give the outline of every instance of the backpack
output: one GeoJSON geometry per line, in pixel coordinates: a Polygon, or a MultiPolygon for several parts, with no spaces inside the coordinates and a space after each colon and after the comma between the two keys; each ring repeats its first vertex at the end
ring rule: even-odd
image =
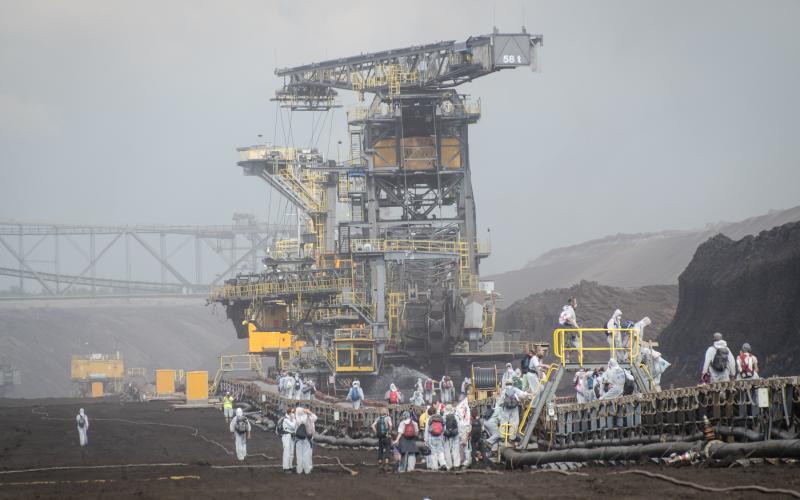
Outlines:
{"type": "Polygon", "coordinates": [[[405,424],[403,431],[403,437],[406,438],[411,439],[415,438],[417,433],[415,428],[413,422],[409,421],[409,422],[405,424]]]}
{"type": "Polygon", "coordinates": [[[281,435],[286,434],[286,432],[283,425],[284,423],[285,417],[281,417],[277,422],[276,426],[275,431],[276,434],[281,435]]]}
{"type": "Polygon", "coordinates": [[[629,395],[634,393],[635,387],[634,381],[630,380],[626,376],[623,388],[623,395],[629,395]]]}
{"type": "Polygon", "coordinates": [[[298,380],[295,381],[294,389],[295,391],[299,391],[301,388],[301,382],[298,380]]]}
{"type": "Polygon", "coordinates": [[[512,409],[517,408],[518,404],[517,398],[513,396],[513,392],[507,390],[504,394],[502,406],[506,409],[512,409]]]}
{"type": "Polygon", "coordinates": [[[240,434],[244,434],[247,432],[248,426],[246,419],[242,418],[241,419],[237,418],[237,420],[235,424],[235,431],[240,434]]]}
{"type": "Polygon", "coordinates": [[[377,421],[376,430],[377,437],[382,438],[386,437],[388,432],[386,421],[386,416],[380,416],[377,421]]]}
{"type": "Polygon", "coordinates": [[[587,389],[592,390],[593,390],[594,384],[594,375],[593,375],[586,378],[587,388],[587,389]]]}
{"type": "Polygon", "coordinates": [[[482,432],[482,421],[478,418],[474,418],[471,423],[471,433],[473,440],[477,441],[480,437],[482,432]]]}
{"type": "Polygon", "coordinates": [[[79,415],[78,422],[78,426],[79,428],[83,428],[85,425],[85,419],[83,415],[79,415]]]}
{"type": "Polygon", "coordinates": [[[389,402],[392,404],[398,404],[398,392],[396,391],[390,391],[389,396],[389,402]]]}
{"type": "Polygon", "coordinates": [[[356,387],[352,387],[350,390],[350,398],[352,401],[356,401],[360,400],[360,396],[359,392],[354,388],[356,387]]]}
{"type": "Polygon", "coordinates": [[[295,432],[295,438],[297,439],[304,440],[308,438],[308,432],[305,423],[298,425],[295,432]]]}
{"type": "Polygon", "coordinates": [[[741,368],[741,376],[744,378],[751,378],[754,374],[752,369],[749,363],[750,355],[746,353],[741,353],[739,357],[741,368]]]}
{"type": "Polygon", "coordinates": [[[722,372],[726,370],[728,366],[728,349],[723,347],[717,349],[711,363],[711,367],[714,371],[718,372],[722,372]]]}
{"type": "Polygon", "coordinates": [[[529,370],[530,362],[530,358],[527,354],[521,361],[521,370],[523,374],[528,372],[529,370]]]}
{"type": "Polygon", "coordinates": [[[445,437],[450,437],[450,438],[454,437],[458,435],[458,424],[455,415],[450,414],[445,417],[445,429],[444,433],[445,437]]]}
{"type": "Polygon", "coordinates": [[[437,415],[431,416],[430,431],[431,436],[440,436],[443,434],[444,428],[442,421],[441,416],[437,415]]]}
{"type": "Polygon", "coordinates": [[[433,384],[432,380],[427,380],[425,383],[424,387],[425,391],[430,392],[432,392],[433,388],[433,384]]]}

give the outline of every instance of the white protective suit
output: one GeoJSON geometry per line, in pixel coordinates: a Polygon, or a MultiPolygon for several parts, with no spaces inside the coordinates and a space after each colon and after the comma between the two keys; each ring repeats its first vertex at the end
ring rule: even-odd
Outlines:
{"type": "Polygon", "coordinates": [[[403,403],[403,396],[394,383],[391,383],[390,386],[389,390],[387,391],[385,395],[385,399],[390,402],[390,396],[392,392],[396,392],[397,394],[397,403],[398,405],[403,403]]]}
{"type": "Polygon", "coordinates": [[[435,393],[435,389],[433,386],[433,381],[430,379],[426,379],[423,385],[427,385],[430,380],[431,389],[430,391],[426,390],[423,387],[423,393],[425,401],[428,405],[432,404],[434,395],[435,393]]]}
{"type": "Polygon", "coordinates": [[[729,348],[728,348],[725,340],[714,341],[712,346],[708,348],[705,354],[704,364],[702,374],[709,373],[712,383],[717,382],[725,382],[730,381],[733,376],[736,372],[736,364],[735,359],[729,348]],[[711,364],[716,353],[717,349],[723,349],[723,348],[728,350],[728,362],[725,370],[718,372],[711,367],[711,364]]]}
{"type": "Polygon", "coordinates": [[[295,384],[293,388],[294,392],[293,393],[293,399],[297,400],[301,400],[303,396],[302,397],[304,387],[304,383],[299,373],[294,375],[295,380],[295,384]]]}
{"type": "Polygon", "coordinates": [[[641,350],[641,359],[649,371],[655,385],[656,385],[655,389],[660,392],[660,378],[663,373],[671,364],[662,358],[661,353],[652,348],[644,347],[641,350]]]}
{"type": "Polygon", "coordinates": [[[412,404],[418,406],[425,406],[425,401],[422,392],[416,389],[410,399],[410,404],[412,404]]]}
{"type": "Polygon", "coordinates": [[[498,401],[493,409],[490,418],[483,418],[483,427],[489,436],[487,442],[492,449],[494,446],[503,439],[499,431],[499,401],[498,401]]]}
{"type": "Polygon", "coordinates": [[[469,377],[465,377],[462,381],[461,388],[461,394],[463,394],[467,395],[469,390],[469,388],[471,385],[471,381],[469,377]]]}
{"type": "MultiPolygon", "coordinates": [[[[428,417],[424,431],[424,440],[432,453],[426,458],[428,469],[433,470],[437,470],[446,467],[445,451],[444,446],[444,438],[443,434],[438,436],[433,436],[430,432],[433,416],[442,419],[441,415],[436,414],[428,417]]],[[[442,420],[442,425],[444,428],[444,423],[442,420]]]]}
{"type": "Polygon", "coordinates": [[[283,381],[284,386],[283,387],[283,397],[290,399],[294,399],[294,389],[296,381],[292,375],[287,374],[283,381]]]}
{"type": "Polygon", "coordinates": [[[511,380],[512,382],[515,375],[515,372],[511,364],[512,363],[507,363],[506,366],[506,370],[503,375],[501,379],[501,387],[504,387],[506,385],[506,381],[511,380]]]}
{"type": "MultiPolygon", "coordinates": [[[[461,451],[459,435],[457,434],[454,436],[444,436],[444,447],[445,463],[447,470],[461,467],[461,451]]],[[[448,404],[445,409],[443,417],[445,424],[445,433],[446,431],[446,422],[448,418],[456,418],[454,408],[448,404]]]]}
{"type": "Polygon", "coordinates": [[[88,435],[89,421],[88,417],[85,413],[83,408],[81,408],[78,415],[76,417],[76,423],[79,436],[79,443],[82,448],[88,444],[88,435]],[[80,422],[82,418],[84,423],[81,427],[80,422]]]}
{"type": "Polygon", "coordinates": [[[453,381],[447,376],[443,376],[440,382],[441,402],[445,404],[451,403],[454,401],[455,393],[455,387],[453,381]]]}
{"type": "Polygon", "coordinates": [[[459,428],[459,435],[461,462],[465,467],[471,465],[472,454],[471,443],[469,434],[471,430],[471,410],[469,406],[469,402],[467,398],[463,397],[456,407],[455,410],[459,428]]]}
{"type": "Polygon", "coordinates": [[[317,416],[304,408],[298,407],[295,413],[295,422],[296,426],[305,425],[307,433],[309,437],[306,439],[295,439],[296,470],[298,474],[303,473],[310,474],[313,467],[313,452],[311,442],[311,438],[313,437],[315,430],[314,424],[317,420],[317,416]]]}
{"type": "Polygon", "coordinates": [[[623,396],[625,380],[633,380],[633,376],[621,368],[616,360],[610,359],[606,370],[598,382],[602,383],[608,383],[608,390],[602,395],[600,399],[611,399],[623,396]]]}
{"type": "MultiPolygon", "coordinates": [[[[616,309],[607,323],[606,327],[609,332],[607,339],[610,348],[613,344],[614,349],[624,350],[624,337],[628,334],[614,330],[621,328],[622,314],[621,309],[616,309]]],[[[617,361],[623,361],[624,357],[620,355],[622,353],[616,353],[617,361]]]]}
{"type": "MultiPolygon", "coordinates": [[[[559,326],[566,329],[570,329],[579,328],[574,308],[569,303],[563,307],[558,320],[559,326]]],[[[570,332],[568,335],[568,340],[571,347],[575,348],[579,347],[579,339],[578,334],[574,332],[570,332]]]]}
{"type": "Polygon", "coordinates": [[[351,388],[349,391],[346,399],[352,402],[353,409],[360,409],[361,405],[364,398],[364,393],[362,389],[358,380],[354,380],[351,388]]]}
{"type": "Polygon", "coordinates": [[[251,431],[251,425],[244,415],[241,408],[237,408],[235,414],[235,418],[231,420],[229,427],[230,432],[234,434],[235,438],[235,450],[237,458],[241,461],[245,459],[247,454],[246,444],[247,446],[247,436],[251,431]],[[247,425],[247,430],[243,433],[236,431],[236,422],[243,419],[247,425]]]}
{"type": "Polygon", "coordinates": [[[577,403],[584,403],[591,400],[589,394],[587,379],[591,374],[592,372],[580,369],[574,377],[573,382],[576,392],[576,397],[577,403]]]}
{"type": "Polygon", "coordinates": [[[294,448],[293,435],[296,429],[295,418],[294,411],[285,415],[282,422],[283,430],[281,437],[283,454],[282,455],[282,467],[284,471],[290,471],[292,468],[292,464],[294,457],[294,448]]]}
{"type": "Polygon", "coordinates": [[[424,384],[422,378],[417,378],[414,389],[422,394],[424,393],[424,384]]]}
{"type": "Polygon", "coordinates": [[[519,423],[519,412],[522,405],[520,396],[525,395],[523,391],[510,385],[505,385],[497,404],[495,411],[498,415],[498,420],[499,424],[498,429],[501,434],[501,439],[506,439],[501,433],[506,432],[510,434],[509,439],[509,443],[515,439],[519,423]],[[507,429],[504,424],[511,424],[507,429]]]}

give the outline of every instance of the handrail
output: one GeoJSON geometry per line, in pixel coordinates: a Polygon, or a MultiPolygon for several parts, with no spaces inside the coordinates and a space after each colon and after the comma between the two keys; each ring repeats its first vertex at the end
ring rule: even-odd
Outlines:
{"type": "Polygon", "coordinates": [[[567,355],[569,351],[576,351],[578,354],[578,365],[584,366],[584,352],[610,352],[610,358],[616,359],[616,352],[626,352],[630,360],[637,358],[640,352],[640,343],[639,330],[635,328],[559,328],[553,331],[553,352],[562,365],[566,364],[567,355]],[[610,332],[611,338],[611,345],[599,347],[585,347],[583,342],[584,338],[584,333],[600,333],[610,332]],[[627,348],[618,348],[616,345],[616,336],[627,331],[630,335],[630,341],[627,348]],[[567,334],[574,333],[578,335],[578,347],[567,346],[566,342],[567,334]]]}

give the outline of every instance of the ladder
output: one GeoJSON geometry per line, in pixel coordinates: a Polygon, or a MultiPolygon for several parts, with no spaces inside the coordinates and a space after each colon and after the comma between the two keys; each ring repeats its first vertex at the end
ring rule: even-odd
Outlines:
{"type": "Polygon", "coordinates": [[[543,410],[548,403],[554,399],[556,391],[565,370],[564,365],[559,365],[554,374],[548,375],[543,387],[531,402],[524,415],[522,425],[525,425],[525,431],[520,445],[520,449],[526,449],[543,410]]]}
{"type": "Polygon", "coordinates": [[[349,159],[352,166],[363,166],[362,149],[362,128],[359,126],[349,128],[350,149],[349,154],[349,159]]]}

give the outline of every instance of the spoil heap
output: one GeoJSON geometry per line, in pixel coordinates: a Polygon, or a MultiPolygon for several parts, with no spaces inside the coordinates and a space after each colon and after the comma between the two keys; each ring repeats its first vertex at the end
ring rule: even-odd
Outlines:
{"type": "Polygon", "coordinates": [[[649,316],[653,323],[644,336],[648,339],[656,338],[661,330],[671,321],[677,305],[678,290],[676,285],[658,285],[629,289],[601,285],[595,282],[583,281],[569,288],[549,290],[531,295],[515,302],[498,313],[498,329],[503,331],[522,330],[522,338],[551,342],[555,323],[568,297],[575,296],[578,300],[577,314],[579,325],[583,327],[604,327],[615,309],[621,309],[625,318],[637,321],[645,316],[649,316]]]}
{"type": "Polygon", "coordinates": [[[664,357],[674,364],[665,374],[665,381],[679,385],[695,383],[699,378],[704,352],[714,332],[722,332],[735,354],[743,342],[749,342],[758,358],[762,377],[777,374],[789,375],[800,372],[800,346],[796,341],[800,332],[800,223],[794,222],[736,241],[719,234],[699,247],[689,265],[679,278],[679,303],[674,319],[661,335],[660,340],[664,357]]]}

